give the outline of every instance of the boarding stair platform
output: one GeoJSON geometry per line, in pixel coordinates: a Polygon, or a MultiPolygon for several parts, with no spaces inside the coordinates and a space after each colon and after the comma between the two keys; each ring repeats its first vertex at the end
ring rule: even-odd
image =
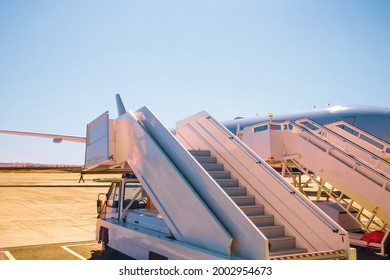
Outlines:
{"type": "Polygon", "coordinates": [[[271,257],[276,256],[299,254],[307,253],[307,249],[303,248],[297,248],[295,244],[295,237],[291,236],[284,236],[284,225],[275,225],[274,216],[265,214],[264,205],[256,204],[255,196],[247,194],[247,189],[244,187],[240,187],[239,180],[231,177],[231,172],[224,169],[224,165],[217,162],[217,158],[210,155],[210,150],[190,150],[190,152],[216,182],[257,228],[268,238],[271,257]]]}
{"type": "Polygon", "coordinates": [[[90,166],[99,168],[98,157],[106,168],[117,165],[132,171],[142,186],[137,195],[145,192],[155,208],[155,212],[149,214],[147,209],[132,210],[130,204],[119,203],[118,211],[109,218],[100,218],[97,227],[97,237],[111,247],[122,252],[132,252],[139,258],[147,258],[147,252],[170,259],[309,259],[352,259],[357,258],[349,245],[349,237],[346,231],[314,205],[302,194],[298,192],[265,162],[207,113],[203,112],[178,123],[174,134],[162,124],[156,116],[146,106],[137,111],[125,113],[114,121],[108,120],[108,115],[101,117],[88,128],[87,151],[86,160],[90,166]],[[105,152],[99,155],[98,150],[105,152]]]}
{"type": "Polygon", "coordinates": [[[308,118],[305,118],[294,121],[298,124],[303,127],[307,128],[307,131],[319,136],[327,142],[346,153],[350,156],[358,159],[365,164],[384,176],[390,179],[390,163],[385,159],[390,157],[388,153],[390,150],[390,145],[383,141],[349,124],[343,121],[323,126],[308,118]]]}
{"type": "MultiPolygon", "coordinates": [[[[177,123],[175,136],[188,151],[200,162],[202,166],[218,184],[228,197],[267,240],[270,251],[269,255],[271,259],[289,258],[287,256],[313,256],[314,252],[337,251],[344,246],[343,242],[348,238],[345,230],[336,229],[334,222],[307,199],[289,184],[271,167],[222,125],[206,112],[202,112],[177,123]]],[[[324,256],[320,252],[319,256],[324,256]]]]}
{"type": "Polygon", "coordinates": [[[343,121],[337,121],[324,126],[329,129],[348,140],[356,144],[370,152],[378,157],[390,162],[390,144],[370,134],[347,122],[343,121]]]}
{"type": "MultiPolygon", "coordinates": [[[[240,132],[242,141],[250,147],[263,158],[275,165],[282,165],[282,176],[293,168],[297,168],[318,186],[317,196],[313,199],[319,201],[323,193],[342,209],[360,226],[355,229],[360,228],[367,232],[379,230],[388,232],[390,221],[390,164],[382,158],[384,153],[375,154],[367,148],[367,141],[363,144],[359,141],[344,137],[335,132],[336,130],[325,127],[306,118],[294,122],[290,121],[279,122],[269,121],[246,127],[240,132]]],[[[386,151],[385,145],[381,150],[386,151]]]]}

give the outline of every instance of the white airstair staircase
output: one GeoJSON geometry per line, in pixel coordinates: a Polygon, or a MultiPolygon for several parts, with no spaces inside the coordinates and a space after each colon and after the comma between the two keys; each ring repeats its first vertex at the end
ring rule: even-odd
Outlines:
{"type": "Polygon", "coordinates": [[[325,127],[331,130],[346,139],[356,144],[370,152],[376,156],[390,162],[390,144],[370,134],[347,122],[343,121],[339,121],[325,125],[325,127]]]}
{"type": "Polygon", "coordinates": [[[302,248],[296,248],[295,243],[295,236],[284,236],[284,225],[275,225],[275,224],[273,215],[266,215],[264,209],[264,205],[258,205],[255,200],[255,196],[247,194],[246,187],[239,187],[239,180],[231,177],[231,172],[224,170],[224,165],[217,162],[217,158],[210,155],[210,150],[190,150],[190,152],[195,158],[226,193],[233,201],[246,215],[259,230],[268,238],[270,250],[270,256],[280,256],[306,253],[308,249],[302,248]]]}
{"type": "Polygon", "coordinates": [[[358,141],[353,142],[337,134],[333,130],[322,126],[309,119],[303,119],[295,122],[288,121],[282,122],[269,121],[244,128],[242,132],[242,140],[257,153],[262,157],[274,162],[282,162],[286,165],[291,163],[308,176],[319,186],[320,190],[324,192],[336,202],[366,230],[376,229],[385,230],[390,223],[390,186],[389,163],[365,148],[367,143],[365,142],[364,147],[358,145],[358,141]]]}
{"type": "Polygon", "coordinates": [[[305,118],[294,121],[298,124],[303,127],[307,128],[307,131],[317,136],[346,153],[350,156],[358,159],[382,175],[390,179],[390,163],[384,159],[389,157],[390,145],[383,141],[343,121],[323,126],[308,118],[305,118]]]}
{"type": "Polygon", "coordinates": [[[167,225],[163,232],[157,232],[146,226],[154,214],[143,215],[141,211],[129,211],[120,202],[117,220],[100,219],[97,231],[102,228],[111,235],[108,245],[117,250],[146,250],[170,259],[331,259],[352,259],[356,257],[350,247],[348,233],[302,194],[298,192],[264,161],[205,111],[178,123],[174,134],[163,125],[159,120],[146,106],[135,112],[124,113],[115,121],[108,120],[108,115],[99,118],[90,125],[88,130],[92,136],[87,147],[87,157],[91,166],[98,166],[99,162],[94,158],[100,158],[105,167],[121,165],[130,168],[142,185],[142,189],[151,200],[160,217],[158,223],[167,225]]]}
{"type": "MultiPolygon", "coordinates": [[[[270,257],[275,259],[292,257],[305,258],[305,256],[327,256],[322,252],[338,252],[342,250],[349,251],[345,248],[348,235],[341,227],[335,227],[334,221],[327,216],[288,183],[264,161],[223,126],[206,112],[202,112],[177,123],[175,134],[177,138],[195,157],[209,173],[239,209],[247,216],[249,221],[264,235],[269,243],[270,251],[270,257]]],[[[219,202],[214,200],[213,204],[219,202]]]]}

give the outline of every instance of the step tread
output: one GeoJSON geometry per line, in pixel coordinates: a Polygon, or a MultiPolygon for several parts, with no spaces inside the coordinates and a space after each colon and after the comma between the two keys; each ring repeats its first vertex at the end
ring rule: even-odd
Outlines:
{"type": "MultiPolygon", "coordinates": [[[[274,215],[270,215],[264,214],[266,215],[258,215],[248,216],[248,218],[252,219],[250,220],[263,219],[273,219],[274,217],[274,215]]],[[[273,225],[271,226],[275,226],[277,225],[273,225]]],[[[269,226],[267,225],[268,226],[263,226],[265,227],[269,226]]]]}
{"type": "Polygon", "coordinates": [[[191,155],[196,156],[210,156],[211,153],[210,150],[188,150],[191,155]]]}
{"type": "Polygon", "coordinates": [[[260,229],[262,227],[274,226],[274,216],[272,215],[255,215],[251,216],[248,216],[248,217],[252,222],[254,225],[260,229]]]}
{"type": "MultiPolygon", "coordinates": [[[[258,226],[257,224],[257,228],[271,241],[269,242],[273,242],[272,240],[273,238],[284,237],[285,232],[284,231],[284,226],[282,225],[262,225],[258,226]]],[[[275,240],[274,242],[278,242],[275,238],[275,240]]]]}
{"type": "Polygon", "coordinates": [[[218,162],[217,163],[217,158],[215,157],[195,157],[195,158],[201,165],[206,164],[217,164],[218,162]]]}
{"type": "Polygon", "coordinates": [[[274,217],[274,215],[271,215],[265,214],[263,215],[257,215],[247,216],[250,218],[261,218],[268,217],[266,218],[270,217],[274,217]]]}
{"type": "Polygon", "coordinates": [[[264,205],[249,205],[247,206],[240,206],[241,209],[245,208],[246,209],[255,208],[259,208],[264,209],[264,205]]]}
{"type": "Polygon", "coordinates": [[[304,248],[292,248],[288,249],[282,249],[271,251],[270,252],[270,256],[273,257],[281,257],[291,255],[306,253],[308,252],[308,250],[304,248]]]}
{"type": "Polygon", "coordinates": [[[212,155],[208,156],[200,155],[199,156],[197,155],[193,157],[196,159],[211,159],[209,158],[213,159],[217,159],[217,157],[215,156],[210,156],[212,155]]]}
{"type": "Polygon", "coordinates": [[[255,205],[255,197],[253,196],[230,196],[231,199],[235,202],[237,206],[248,205],[255,205]]]}
{"type": "Polygon", "coordinates": [[[222,187],[222,188],[228,196],[232,197],[237,196],[243,196],[247,195],[247,189],[244,187],[222,187]]]}
{"type": "Polygon", "coordinates": [[[218,183],[222,188],[233,187],[239,187],[239,183],[237,179],[215,179],[216,183],[218,183]]]}
{"type": "Polygon", "coordinates": [[[284,226],[282,225],[267,225],[265,226],[259,226],[258,229],[261,230],[273,229],[280,228],[284,228],[284,226]]]}
{"type": "Polygon", "coordinates": [[[248,188],[244,187],[238,187],[240,186],[236,187],[223,187],[223,190],[238,190],[238,189],[242,190],[246,190],[248,188]]]}
{"type": "Polygon", "coordinates": [[[276,237],[268,238],[269,241],[277,242],[278,241],[284,241],[291,240],[295,240],[295,237],[293,236],[282,236],[280,237],[276,237]]]}
{"type": "Polygon", "coordinates": [[[238,207],[247,215],[248,219],[249,218],[253,216],[260,215],[264,214],[264,206],[262,205],[243,205],[238,207]]]}
{"type": "Polygon", "coordinates": [[[218,179],[214,179],[218,182],[218,181],[223,182],[238,182],[238,179],[230,178],[222,178],[218,179]]]}
{"type": "Polygon", "coordinates": [[[271,237],[267,237],[269,242],[270,248],[270,252],[273,252],[279,250],[287,250],[291,249],[296,248],[296,238],[292,236],[274,236],[276,237],[269,236],[271,237]]]}
{"type": "Polygon", "coordinates": [[[215,156],[202,156],[204,155],[196,156],[198,155],[194,156],[194,158],[198,160],[199,159],[211,159],[215,160],[218,158],[215,156]]]}
{"type": "Polygon", "coordinates": [[[235,196],[234,198],[240,199],[251,198],[251,199],[256,197],[253,195],[246,195],[244,196],[235,196]]]}
{"type": "Polygon", "coordinates": [[[211,177],[215,179],[231,179],[231,173],[230,171],[226,171],[222,170],[224,171],[210,171],[208,172],[211,177]]]}
{"type": "Polygon", "coordinates": [[[209,172],[210,171],[223,171],[224,169],[224,165],[219,163],[201,163],[201,165],[205,170],[209,172]]]}

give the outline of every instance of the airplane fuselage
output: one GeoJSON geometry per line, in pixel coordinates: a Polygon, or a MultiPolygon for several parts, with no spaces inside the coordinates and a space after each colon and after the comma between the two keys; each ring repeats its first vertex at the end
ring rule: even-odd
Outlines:
{"type": "MultiPolygon", "coordinates": [[[[318,123],[323,125],[339,121],[345,121],[389,143],[390,143],[390,108],[371,106],[335,106],[322,109],[318,109],[309,111],[305,111],[288,114],[276,114],[271,118],[275,121],[295,120],[308,117],[318,123]]],[[[239,118],[229,121],[222,122],[232,133],[237,134],[237,127],[241,130],[245,127],[271,119],[267,116],[265,117],[239,118]]]]}

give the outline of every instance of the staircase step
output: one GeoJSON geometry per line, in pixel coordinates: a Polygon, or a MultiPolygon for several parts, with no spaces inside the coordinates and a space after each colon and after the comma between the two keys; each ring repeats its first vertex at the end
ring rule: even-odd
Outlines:
{"type": "Polygon", "coordinates": [[[242,206],[255,205],[255,197],[253,196],[234,196],[230,198],[239,206],[242,206]]]}
{"type": "Polygon", "coordinates": [[[295,237],[289,236],[284,236],[282,237],[278,237],[270,238],[268,239],[270,246],[270,252],[273,252],[277,250],[282,250],[291,249],[295,248],[295,237]]]}
{"type": "Polygon", "coordinates": [[[248,205],[246,206],[245,205],[238,207],[250,218],[252,216],[264,215],[264,206],[260,205],[248,205]]]}
{"type": "Polygon", "coordinates": [[[217,179],[231,179],[231,172],[229,171],[210,171],[208,172],[212,178],[217,179]]]}
{"type": "Polygon", "coordinates": [[[270,257],[280,257],[297,254],[302,254],[307,253],[308,250],[303,248],[290,248],[292,249],[281,250],[277,250],[270,252],[270,257]]]}
{"type": "Polygon", "coordinates": [[[209,172],[210,171],[223,171],[224,169],[224,165],[222,164],[217,163],[215,164],[201,164],[204,169],[209,172]]]}
{"type": "Polygon", "coordinates": [[[260,215],[256,216],[251,216],[249,217],[252,222],[258,227],[272,226],[276,226],[274,224],[274,216],[272,215],[260,215]]]}
{"type": "Polygon", "coordinates": [[[244,187],[233,187],[229,188],[223,188],[223,189],[228,195],[232,197],[235,196],[246,196],[247,194],[247,189],[244,187]]]}
{"type": "Polygon", "coordinates": [[[189,152],[192,156],[197,157],[197,156],[204,157],[209,157],[210,155],[210,150],[189,150],[189,152]]]}
{"type": "Polygon", "coordinates": [[[264,206],[260,205],[256,205],[256,201],[255,196],[247,195],[247,189],[244,187],[240,187],[238,179],[231,178],[231,171],[224,171],[224,165],[217,162],[217,158],[211,155],[210,150],[188,150],[209,174],[230,197],[248,217],[252,222],[268,239],[271,257],[280,257],[289,255],[307,253],[307,250],[302,248],[296,248],[296,239],[292,236],[284,236],[284,225],[274,225],[274,215],[264,215],[264,206]]]}
{"type": "Polygon", "coordinates": [[[216,164],[217,162],[217,158],[212,156],[205,156],[207,157],[201,156],[196,156],[195,159],[201,164],[216,164]]]}
{"type": "Polygon", "coordinates": [[[271,238],[284,237],[284,226],[282,225],[270,225],[268,226],[261,226],[257,228],[268,238],[271,238]]]}
{"type": "Polygon", "coordinates": [[[224,188],[228,188],[237,187],[239,186],[238,179],[215,179],[215,180],[220,186],[220,187],[224,188]]]}

